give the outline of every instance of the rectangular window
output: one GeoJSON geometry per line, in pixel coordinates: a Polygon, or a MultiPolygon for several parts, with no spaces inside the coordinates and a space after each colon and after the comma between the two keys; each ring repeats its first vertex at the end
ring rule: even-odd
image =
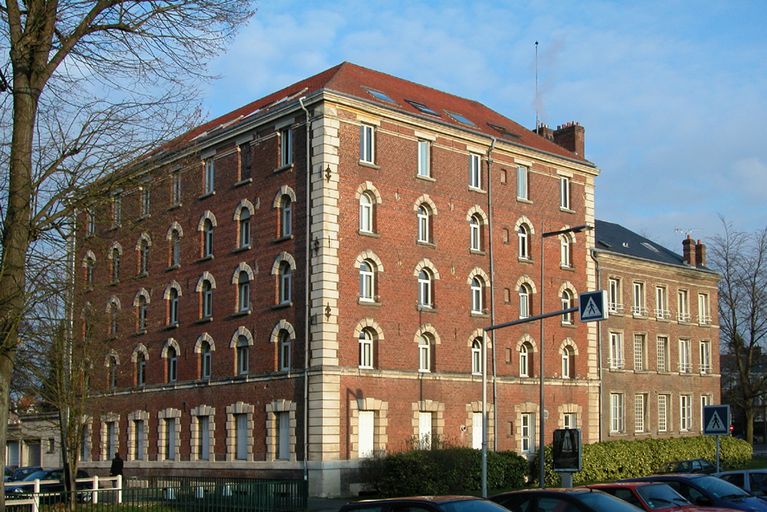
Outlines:
{"type": "Polygon", "coordinates": [[[687,290],[678,290],[678,322],[689,322],[691,318],[689,308],[689,296],[687,290]]]}
{"type": "Polygon", "coordinates": [[[115,194],[112,199],[112,209],[113,217],[112,221],[113,227],[118,227],[121,225],[122,213],[122,209],[121,194],[115,194]]]}
{"type": "Polygon", "coordinates": [[[633,282],[633,299],[632,314],[636,316],[646,316],[647,312],[645,305],[644,283],[640,282],[633,282]]]}
{"type": "Polygon", "coordinates": [[[663,394],[659,394],[657,399],[658,411],[658,432],[666,432],[668,429],[668,405],[669,399],[667,395],[663,394]]]}
{"type": "Polygon", "coordinates": [[[698,294],[698,320],[699,324],[703,325],[707,325],[711,324],[711,320],[709,300],[709,296],[706,294],[698,294]]]}
{"type": "Polygon", "coordinates": [[[245,345],[243,346],[238,346],[236,350],[237,350],[237,355],[238,375],[244,375],[248,374],[249,370],[249,346],[245,345]]]}
{"type": "Polygon", "coordinates": [[[705,427],[704,424],[704,411],[706,407],[711,405],[711,395],[700,395],[701,403],[700,413],[701,429],[702,432],[705,427]]]}
{"type": "Polygon", "coordinates": [[[571,208],[571,194],[570,187],[571,189],[570,177],[560,176],[560,208],[570,210],[571,208]]]}
{"type": "Polygon", "coordinates": [[[240,181],[245,180],[251,178],[252,155],[252,151],[249,143],[245,143],[240,145],[238,149],[239,151],[240,177],[240,181]]]}
{"type": "Polygon", "coordinates": [[[293,131],[288,127],[280,131],[280,167],[286,167],[292,165],[293,161],[293,131]]]}
{"type": "Polygon", "coordinates": [[[96,229],[96,217],[93,211],[89,209],[86,213],[87,218],[86,223],[86,236],[94,236],[96,229]]]}
{"type": "MultiPolygon", "coordinates": [[[[80,448],[79,459],[81,461],[90,461],[91,456],[91,452],[90,439],[91,435],[90,428],[86,425],[83,430],[80,448]]],[[[18,451],[18,442],[15,447],[18,451]]],[[[11,452],[11,456],[13,455],[11,452]]]]}
{"type": "Polygon", "coordinates": [[[634,334],[634,371],[643,371],[647,369],[645,364],[646,358],[646,338],[644,334],[634,334]]]}
{"type": "Polygon", "coordinates": [[[477,189],[481,189],[481,159],[480,155],[471,153],[469,156],[469,187],[477,189]]]}
{"type": "Polygon", "coordinates": [[[520,432],[521,448],[523,453],[533,453],[535,450],[535,436],[534,432],[535,428],[534,421],[534,413],[522,413],[521,418],[520,432]]]}
{"type": "Polygon", "coordinates": [[[576,413],[563,413],[563,428],[568,429],[573,429],[577,428],[577,417],[576,413]]]}
{"type": "Polygon", "coordinates": [[[176,444],[176,422],[175,418],[167,418],[164,420],[165,424],[165,433],[164,456],[164,460],[175,460],[176,444]]]}
{"type": "Polygon", "coordinates": [[[212,156],[204,161],[204,176],[203,191],[203,195],[212,194],[215,190],[215,161],[212,156]]]}
{"type": "Polygon", "coordinates": [[[373,456],[374,450],[374,411],[359,411],[358,416],[358,458],[369,458],[373,456]]]}
{"type": "Polygon", "coordinates": [[[141,198],[140,196],[141,204],[140,213],[141,217],[145,217],[150,215],[151,203],[151,192],[147,184],[145,184],[140,188],[141,192],[141,198]]]}
{"type": "Polygon", "coordinates": [[[656,286],[656,305],[655,314],[656,318],[661,319],[670,319],[670,312],[668,308],[667,291],[666,287],[660,286],[656,286]]]}
{"type": "Polygon", "coordinates": [[[634,431],[638,433],[645,432],[646,424],[646,394],[635,394],[635,401],[634,406],[635,420],[634,431]]]}
{"type": "Polygon", "coordinates": [[[360,127],[360,161],[367,163],[374,163],[374,153],[375,149],[374,132],[374,128],[370,125],[362,124],[360,127]]]}
{"type": "Polygon", "coordinates": [[[691,395],[680,395],[680,431],[686,432],[691,430],[692,424],[692,400],[691,395]]]}
{"type": "Polygon", "coordinates": [[[621,292],[620,279],[616,278],[609,278],[608,283],[608,305],[610,313],[623,313],[623,306],[621,298],[621,292]]]}
{"type": "Polygon", "coordinates": [[[622,393],[610,393],[610,433],[622,433],[624,430],[624,397],[622,393]]]}
{"type": "Polygon", "coordinates": [[[279,412],[276,414],[277,424],[277,459],[282,460],[290,460],[290,421],[289,412],[279,412]]]}
{"type": "Polygon", "coordinates": [[[134,460],[144,460],[145,456],[145,427],[144,420],[134,420],[134,460]]]}
{"type": "Polygon", "coordinates": [[[669,347],[668,338],[664,336],[658,336],[656,341],[657,355],[657,372],[665,372],[669,371],[668,361],[669,357],[668,358],[669,347]]]}
{"type": "Polygon", "coordinates": [[[529,200],[529,189],[528,184],[529,172],[527,167],[523,166],[518,166],[517,171],[517,199],[529,200]]]}
{"type": "Polygon", "coordinates": [[[117,422],[111,421],[106,423],[107,450],[106,450],[108,458],[111,460],[115,455],[118,449],[117,444],[117,422]]]}
{"type": "Polygon", "coordinates": [[[248,456],[248,421],[247,414],[235,414],[235,456],[236,460],[247,460],[248,456]]]}
{"type": "Polygon", "coordinates": [[[210,446],[210,416],[198,416],[197,419],[198,435],[199,443],[197,456],[198,460],[209,460],[210,446]]]}
{"type": "Polygon", "coordinates": [[[483,412],[472,412],[472,449],[482,449],[483,429],[483,412]]]}
{"type": "Polygon", "coordinates": [[[610,332],[610,353],[609,364],[611,369],[618,369],[623,368],[624,364],[623,357],[623,345],[622,334],[617,332],[610,332]]]}
{"type": "Polygon", "coordinates": [[[419,411],[419,433],[418,444],[420,449],[430,450],[432,446],[432,418],[433,416],[431,412],[427,412],[419,411]]]}
{"type": "Polygon", "coordinates": [[[700,374],[707,374],[711,372],[711,345],[709,341],[700,341],[699,350],[700,348],[700,374]]]}
{"type": "Polygon", "coordinates": [[[418,176],[423,177],[431,177],[430,166],[430,142],[426,140],[418,140],[418,176]]]}
{"type": "Polygon", "coordinates": [[[690,344],[691,344],[689,339],[679,339],[679,373],[691,373],[691,349],[690,344]]]}
{"type": "Polygon", "coordinates": [[[181,176],[180,172],[174,172],[171,176],[171,206],[177,206],[181,204],[181,176]]]}

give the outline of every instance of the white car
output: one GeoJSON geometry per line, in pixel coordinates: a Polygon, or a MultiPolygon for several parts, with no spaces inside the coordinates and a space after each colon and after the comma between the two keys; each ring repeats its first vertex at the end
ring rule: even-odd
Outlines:
{"type": "Polygon", "coordinates": [[[755,496],[767,498],[767,469],[746,469],[738,470],[726,471],[714,474],[714,475],[731,483],[741,488],[755,496]]]}

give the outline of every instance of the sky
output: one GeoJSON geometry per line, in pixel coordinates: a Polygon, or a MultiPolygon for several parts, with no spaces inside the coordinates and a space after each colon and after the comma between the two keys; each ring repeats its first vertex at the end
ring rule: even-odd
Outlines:
{"type": "Polygon", "coordinates": [[[644,1],[640,2],[566,1],[347,1],[274,0],[258,2],[256,15],[232,43],[227,53],[211,63],[211,71],[220,78],[208,84],[203,105],[211,116],[217,116],[299,80],[343,62],[348,61],[478,101],[529,128],[534,128],[537,109],[540,119],[552,127],[572,120],[581,123],[586,129],[586,157],[602,171],[596,182],[596,218],[619,223],[679,253],[686,234],[706,242],[722,231],[721,216],[743,232],[767,228],[767,84],[767,1],[644,1]],[[538,44],[538,93],[536,101],[536,40],[538,44]]]}

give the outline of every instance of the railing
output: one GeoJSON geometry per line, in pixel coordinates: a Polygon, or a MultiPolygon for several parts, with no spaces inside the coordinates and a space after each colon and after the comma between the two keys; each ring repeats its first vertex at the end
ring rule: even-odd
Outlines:
{"type": "Polygon", "coordinates": [[[633,306],[632,307],[632,315],[637,316],[647,316],[647,311],[648,313],[647,307],[639,305],[635,305],[633,306]]]}
{"type": "Polygon", "coordinates": [[[703,314],[698,316],[698,321],[700,325],[710,325],[712,321],[711,320],[711,316],[707,314],[703,314]]]}
{"type": "MultiPolygon", "coordinates": [[[[102,478],[93,477],[85,479],[77,479],[79,483],[89,483],[88,487],[79,487],[75,492],[79,510],[102,510],[115,507],[140,508],[144,512],[163,511],[174,509],[189,511],[216,511],[281,512],[306,510],[308,487],[304,480],[266,480],[222,478],[160,477],[132,478],[126,479],[119,477],[102,478]]],[[[25,492],[18,498],[6,496],[6,506],[13,507],[24,505],[32,512],[51,510],[60,506],[54,504],[67,501],[72,494],[60,490],[61,483],[57,481],[22,482],[33,487],[30,493],[25,492]],[[59,484],[59,490],[49,491],[40,488],[42,484],[59,484]]],[[[6,482],[15,485],[19,483],[6,482]]]]}
{"type": "Polygon", "coordinates": [[[655,314],[656,318],[660,319],[667,320],[671,318],[671,314],[669,310],[668,309],[656,308],[655,310],[655,314]]]}
{"type": "Polygon", "coordinates": [[[691,317],[690,313],[686,312],[679,312],[678,315],[678,321],[681,322],[690,322],[691,318],[691,317]]]}
{"type": "Polygon", "coordinates": [[[614,313],[621,314],[624,312],[624,308],[623,304],[619,303],[611,302],[608,305],[609,311],[610,313],[614,313]]]}

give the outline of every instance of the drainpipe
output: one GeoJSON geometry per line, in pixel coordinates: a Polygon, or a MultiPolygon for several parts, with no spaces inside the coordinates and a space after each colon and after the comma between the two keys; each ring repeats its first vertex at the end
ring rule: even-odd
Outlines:
{"type": "Polygon", "coordinates": [[[304,465],[304,480],[308,483],[308,460],[309,456],[308,451],[309,446],[308,439],[309,373],[310,363],[309,358],[310,352],[309,348],[310,340],[310,317],[311,307],[310,303],[311,249],[311,174],[311,114],[304,104],[305,96],[301,96],[299,100],[300,108],[305,112],[306,120],[306,155],[305,172],[306,176],[305,193],[306,223],[305,250],[305,278],[304,349],[304,405],[303,423],[304,465]]]}
{"type": "MultiPolygon", "coordinates": [[[[598,441],[603,442],[603,391],[604,387],[603,382],[602,339],[602,322],[597,322],[597,353],[598,373],[599,383],[598,406],[599,409],[598,414],[598,441]]],[[[600,289],[601,281],[601,272],[599,266],[599,261],[596,254],[596,252],[593,248],[590,252],[590,256],[595,261],[596,283],[596,289],[600,289]]]]}
{"type": "MultiPolygon", "coordinates": [[[[487,196],[488,218],[488,248],[489,258],[490,288],[490,324],[495,326],[495,302],[494,298],[495,286],[494,258],[493,245],[493,218],[492,185],[491,172],[493,163],[492,156],[492,152],[495,147],[497,139],[491,136],[491,144],[487,152],[487,186],[488,192],[487,196]]],[[[498,428],[497,415],[498,417],[497,402],[497,383],[496,372],[497,368],[496,347],[496,332],[494,329],[491,334],[492,346],[492,373],[493,377],[492,382],[493,390],[492,394],[493,412],[493,451],[497,451],[498,428]]]]}

